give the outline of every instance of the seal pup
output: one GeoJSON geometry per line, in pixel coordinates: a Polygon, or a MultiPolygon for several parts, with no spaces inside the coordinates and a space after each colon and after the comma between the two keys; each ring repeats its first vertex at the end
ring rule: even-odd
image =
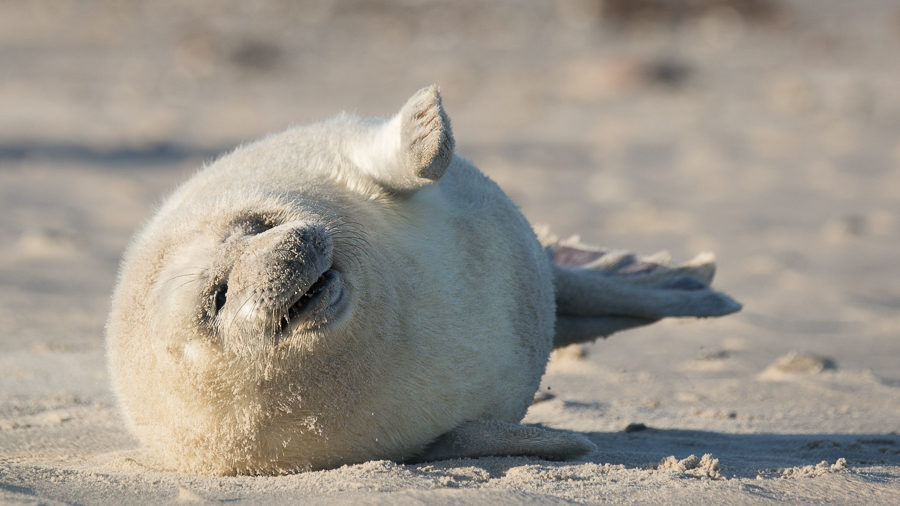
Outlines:
{"type": "Polygon", "coordinates": [[[497,455],[530,455],[551,459],[573,459],[597,449],[581,434],[519,424],[533,399],[553,347],[591,340],[669,316],[722,316],[741,308],[733,299],[709,288],[715,265],[710,254],[674,268],[662,257],[647,259],[548,238],[542,244],[518,209],[494,183],[454,152],[454,138],[437,89],[431,86],[414,94],[395,117],[382,120],[343,115],[320,123],[298,127],[239,148],[212,163],[175,191],[136,237],[124,255],[107,325],[108,362],[114,387],[133,432],[165,466],[196,475],[275,474],[327,468],[375,459],[402,461],[497,455]]]}

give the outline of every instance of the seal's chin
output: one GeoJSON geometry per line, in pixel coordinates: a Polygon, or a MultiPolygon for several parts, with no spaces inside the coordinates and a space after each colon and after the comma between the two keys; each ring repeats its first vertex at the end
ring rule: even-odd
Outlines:
{"type": "Polygon", "coordinates": [[[344,280],[340,273],[333,269],[328,269],[303,293],[298,295],[296,299],[290,302],[279,323],[282,332],[290,332],[299,328],[306,328],[323,325],[335,319],[345,304],[345,285],[344,280]]]}

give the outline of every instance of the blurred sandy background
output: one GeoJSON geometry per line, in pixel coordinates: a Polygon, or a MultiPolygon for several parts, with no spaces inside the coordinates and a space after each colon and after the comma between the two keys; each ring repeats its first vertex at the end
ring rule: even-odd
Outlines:
{"type": "Polygon", "coordinates": [[[900,4],[893,0],[518,0],[437,2],[428,0],[238,1],[4,1],[0,2],[0,500],[18,504],[101,504],[224,501],[273,504],[311,498],[321,502],[483,504],[777,502],[900,503],[900,106],[900,4]],[[666,249],[679,261],[712,249],[720,260],[716,285],[745,304],[743,313],[717,321],[667,321],[555,357],[545,382],[555,397],[534,406],[525,421],[586,432],[602,449],[584,463],[554,464],[530,459],[486,459],[417,467],[380,463],[286,478],[203,480],[141,467],[140,453],[118,417],[103,368],[103,327],[119,257],[132,234],[166,194],[210,158],[242,142],[344,111],[377,117],[394,113],[412,92],[433,82],[440,85],[460,152],[505,188],[532,222],[546,224],[560,237],[579,232],[584,242],[648,253],[666,249]],[[720,465],[693,463],[686,457],[710,452],[720,465]]]}

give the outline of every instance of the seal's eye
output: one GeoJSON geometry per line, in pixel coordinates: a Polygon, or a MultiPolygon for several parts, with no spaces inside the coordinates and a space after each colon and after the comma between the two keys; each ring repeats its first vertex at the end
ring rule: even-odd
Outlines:
{"type": "Polygon", "coordinates": [[[221,285],[214,294],[214,300],[215,308],[216,312],[220,311],[225,304],[226,303],[227,285],[221,285]]]}

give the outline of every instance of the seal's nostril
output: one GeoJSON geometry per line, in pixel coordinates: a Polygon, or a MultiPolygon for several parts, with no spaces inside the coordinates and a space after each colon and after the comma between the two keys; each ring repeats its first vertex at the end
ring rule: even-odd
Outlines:
{"type": "Polygon", "coordinates": [[[228,288],[227,283],[218,288],[214,295],[214,300],[215,308],[216,312],[220,311],[225,304],[227,299],[227,292],[228,288]]]}
{"type": "Polygon", "coordinates": [[[278,221],[274,218],[263,216],[254,216],[242,219],[233,223],[232,226],[235,233],[241,236],[254,236],[262,234],[278,226],[278,221]]]}

